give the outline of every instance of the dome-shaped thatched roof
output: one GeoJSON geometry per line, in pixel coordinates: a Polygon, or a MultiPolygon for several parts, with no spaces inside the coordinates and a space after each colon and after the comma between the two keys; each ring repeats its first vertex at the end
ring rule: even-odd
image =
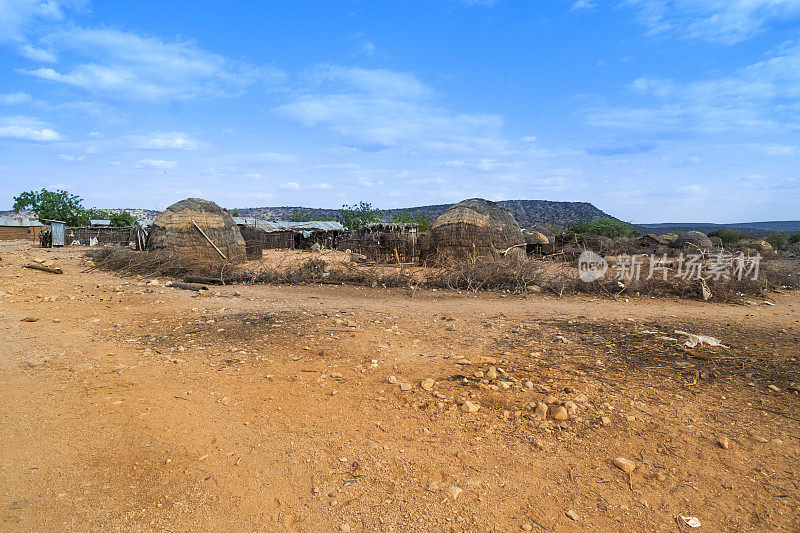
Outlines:
{"type": "Polygon", "coordinates": [[[689,231],[680,235],[675,241],[675,245],[680,247],[688,245],[693,245],[700,248],[711,248],[713,245],[710,239],[704,233],[697,231],[689,231]]]}
{"type": "Polygon", "coordinates": [[[149,250],[164,250],[203,262],[220,263],[224,262],[239,263],[246,261],[245,243],[237,226],[230,214],[212,202],[197,198],[188,198],[170,206],[156,217],[152,226],[148,244],[149,250]]]}
{"type": "Polygon", "coordinates": [[[764,252],[772,251],[773,247],[770,243],[764,240],[757,240],[750,243],[754,248],[759,251],[764,252]]]}
{"type": "Polygon", "coordinates": [[[550,242],[549,238],[545,235],[537,231],[533,231],[529,230],[524,233],[524,237],[527,244],[549,244],[550,242]]]}
{"type": "MultiPolygon", "coordinates": [[[[472,257],[491,256],[496,257],[512,246],[525,244],[525,240],[518,224],[509,210],[489,201],[481,199],[469,199],[456,204],[436,219],[427,233],[421,245],[421,256],[422,260],[435,259],[460,259],[472,257]]],[[[524,253],[524,247],[520,250],[524,253]]]]}

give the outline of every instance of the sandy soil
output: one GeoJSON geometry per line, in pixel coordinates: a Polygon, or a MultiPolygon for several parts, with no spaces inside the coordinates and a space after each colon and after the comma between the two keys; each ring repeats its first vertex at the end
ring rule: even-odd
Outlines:
{"type": "Polygon", "coordinates": [[[695,516],[702,524],[700,531],[799,531],[798,470],[800,455],[800,398],[790,385],[800,381],[800,293],[776,294],[773,305],[738,306],[678,300],[528,297],[480,295],[333,286],[224,286],[207,296],[86,269],[79,249],[44,251],[20,244],[0,247],[0,530],[15,531],[688,531],[678,516],[695,516]],[[673,340],[675,329],[714,336],[729,347],[687,347],[673,340]],[[541,420],[532,408],[544,401],[571,408],[569,421],[541,420]],[[65,271],[61,276],[22,268],[32,256],[50,259],[65,271]],[[628,458],[636,467],[629,475],[613,464],[614,457],[628,458]],[[434,381],[430,391],[420,387],[426,378],[434,381]],[[466,413],[466,401],[480,408],[466,413]]]}

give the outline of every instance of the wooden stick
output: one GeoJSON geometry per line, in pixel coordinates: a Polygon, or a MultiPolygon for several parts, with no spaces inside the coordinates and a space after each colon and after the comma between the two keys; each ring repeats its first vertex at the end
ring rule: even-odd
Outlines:
{"type": "Polygon", "coordinates": [[[196,223],[194,220],[191,220],[193,224],[196,228],[205,238],[214,248],[219,254],[222,258],[227,260],[227,258],[223,253],[196,223]]]}
{"type": "Polygon", "coordinates": [[[56,274],[61,274],[64,272],[59,268],[55,267],[48,267],[36,264],[30,264],[23,267],[25,268],[34,269],[51,273],[56,274]]]}

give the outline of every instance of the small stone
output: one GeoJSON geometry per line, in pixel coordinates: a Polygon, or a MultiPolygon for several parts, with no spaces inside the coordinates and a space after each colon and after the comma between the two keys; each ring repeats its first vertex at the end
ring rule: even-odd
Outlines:
{"type": "Polygon", "coordinates": [[[479,408],[480,408],[479,405],[469,401],[465,401],[461,406],[460,408],[462,412],[467,413],[473,413],[478,412],[479,408]]]}
{"type": "Polygon", "coordinates": [[[569,510],[565,513],[568,518],[569,518],[574,521],[580,521],[581,517],[578,513],[573,510],[569,510]]]}
{"type": "Polygon", "coordinates": [[[546,419],[548,410],[548,406],[543,402],[539,402],[536,406],[534,410],[534,416],[542,420],[546,419]]]}
{"type": "Polygon", "coordinates": [[[25,364],[30,367],[36,367],[44,365],[46,363],[44,360],[36,359],[29,359],[25,361],[25,364]]]}
{"type": "Polygon", "coordinates": [[[435,481],[429,483],[427,489],[430,492],[438,492],[441,488],[439,483],[435,481]]]}
{"type": "Polygon", "coordinates": [[[577,414],[577,406],[574,402],[570,401],[566,401],[563,405],[564,407],[571,416],[577,414]]]}
{"type": "Polygon", "coordinates": [[[87,370],[92,369],[92,364],[90,363],[80,363],[82,364],[77,364],[70,367],[70,371],[74,371],[72,372],[83,370],[87,370]]]}
{"type": "Polygon", "coordinates": [[[458,497],[463,491],[464,490],[460,488],[455,486],[448,486],[445,490],[445,491],[449,497],[450,496],[455,501],[458,497]]]}
{"type": "Polygon", "coordinates": [[[21,319],[22,322],[36,322],[40,319],[33,317],[29,317],[31,316],[21,319]]]}
{"type": "Polygon", "coordinates": [[[769,442],[768,439],[759,436],[754,438],[755,441],[761,443],[765,443],[769,442]]]}
{"type": "Polygon", "coordinates": [[[620,457],[613,458],[613,462],[615,466],[624,472],[629,474],[635,470],[636,466],[634,462],[624,457],[620,457]]]}
{"type": "Polygon", "coordinates": [[[420,385],[422,389],[427,390],[425,391],[430,391],[434,388],[435,382],[432,378],[428,378],[424,380],[423,380],[420,385]]]}
{"type": "Polygon", "coordinates": [[[625,418],[627,422],[633,422],[636,420],[634,415],[626,415],[625,418]]]}
{"type": "Polygon", "coordinates": [[[556,403],[558,401],[556,397],[551,395],[547,395],[544,399],[543,402],[548,405],[556,403]]]}
{"type": "Polygon", "coordinates": [[[610,426],[612,422],[610,417],[606,416],[602,416],[601,419],[601,424],[604,426],[610,426]]]}
{"type": "Polygon", "coordinates": [[[776,445],[783,445],[783,440],[778,438],[773,438],[770,442],[776,445]]]}
{"type": "Polygon", "coordinates": [[[389,376],[387,380],[389,384],[397,384],[398,382],[398,378],[394,376],[389,376]]]}
{"type": "Polygon", "coordinates": [[[401,391],[408,391],[412,390],[413,386],[409,383],[405,382],[401,383],[400,382],[400,387],[401,391]]]}
{"type": "MultiPolygon", "coordinates": [[[[524,385],[526,389],[531,389],[534,387],[534,383],[531,381],[526,381],[524,385]]],[[[527,525],[529,525],[528,523],[527,525]]]]}
{"type": "Polygon", "coordinates": [[[490,367],[488,371],[487,371],[485,375],[487,379],[493,380],[497,379],[498,375],[497,371],[494,367],[490,367]]]}
{"type": "Polygon", "coordinates": [[[351,526],[347,523],[342,523],[339,528],[340,532],[344,533],[348,533],[351,532],[351,526]]]}
{"type": "Polygon", "coordinates": [[[520,526],[523,531],[531,531],[533,530],[533,526],[531,524],[527,523],[525,523],[520,526]]]}
{"type": "Polygon", "coordinates": [[[780,388],[773,384],[771,384],[766,388],[768,388],[774,392],[780,392],[780,388]]]}
{"type": "Polygon", "coordinates": [[[730,448],[730,442],[727,436],[722,436],[718,441],[718,443],[721,448],[726,450],[730,448]]]}
{"type": "Polygon", "coordinates": [[[666,481],[667,477],[663,472],[657,472],[656,474],[656,478],[659,482],[663,482],[666,481]]]}
{"type": "Polygon", "coordinates": [[[561,421],[565,421],[569,419],[569,414],[566,408],[562,406],[550,405],[550,415],[554,420],[561,421]]]}

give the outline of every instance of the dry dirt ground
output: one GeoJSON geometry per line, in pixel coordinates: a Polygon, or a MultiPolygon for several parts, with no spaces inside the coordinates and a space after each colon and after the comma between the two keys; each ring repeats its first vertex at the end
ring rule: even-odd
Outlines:
{"type": "Polygon", "coordinates": [[[678,300],[527,297],[396,290],[334,286],[228,286],[213,288],[210,296],[86,269],[81,249],[41,250],[17,243],[0,249],[0,530],[13,531],[689,531],[678,516],[695,516],[704,531],[799,531],[800,396],[790,387],[799,380],[800,293],[774,295],[774,305],[737,306],[678,300]],[[729,347],[688,347],[674,340],[676,329],[713,336],[729,347]],[[554,414],[561,402],[572,411],[569,421],[541,420],[532,408],[546,400],[554,414]],[[23,268],[32,257],[51,259],[65,271],[62,276],[23,268]],[[636,469],[628,475],[613,464],[617,456],[631,460],[636,469]],[[465,413],[466,401],[480,409],[465,413]]]}

